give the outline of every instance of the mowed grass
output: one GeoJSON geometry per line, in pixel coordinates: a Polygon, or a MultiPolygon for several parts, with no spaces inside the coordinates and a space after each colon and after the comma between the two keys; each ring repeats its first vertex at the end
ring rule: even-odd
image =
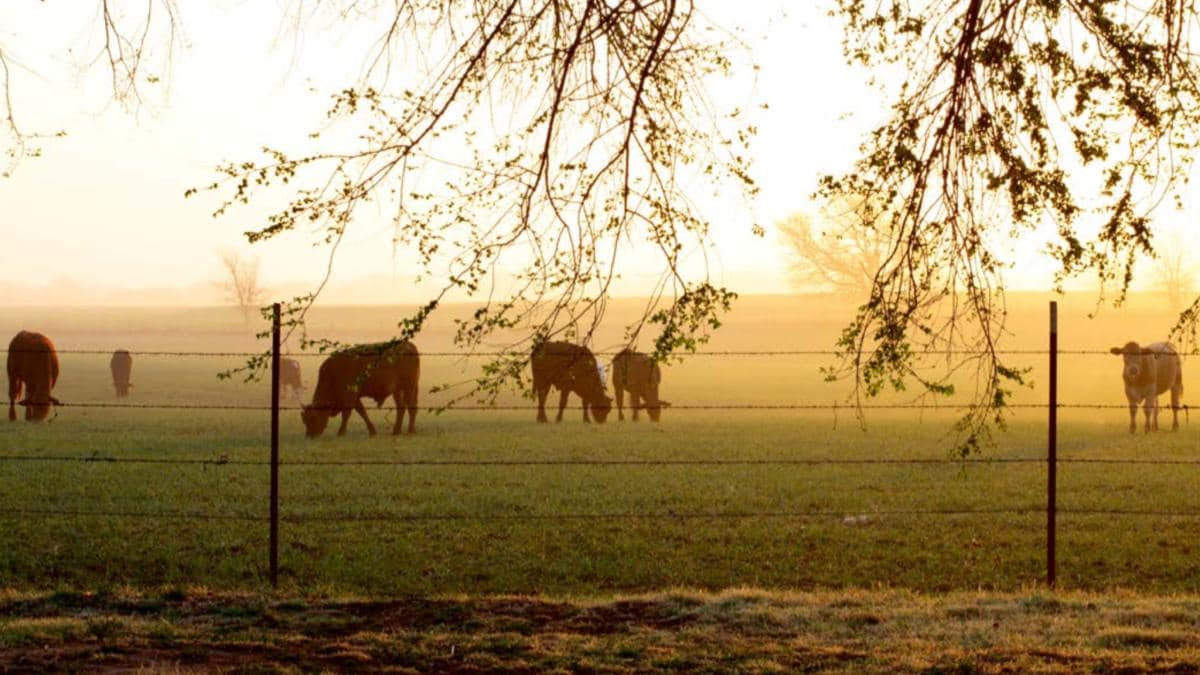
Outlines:
{"type": "MultiPolygon", "coordinates": [[[[663,396],[685,405],[834,403],[839,410],[668,410],[662,423],[583,425],[575,408],[561,425],[536,425],[533,411],[456,411],[419,415],[417,436],[369,438],[355,417],[345,438],[304,439],[296,410],[283,413],[281,563],[283,588],[306,593],[387,595],[465,593],[590,594],[671,588],[904,588],[927,591],[1029,588],[1044,577],[1045,410],[1020,408],[981,459],[1023,459],[1029,462],[949,462],[954,410],[871,411],[863,430],[845,404],[845,387],[825,385],[818,371],[824,356],[697,358],[666,370],[663,396]],[[821,460],[936,460],[932,463],[825,463],[821,460]]],[[[265,410],[111,409],[67,406],[46,425],[0,424],[0,586],[19,589],[184,585],[240,590],[263,589],[267,574],[268,415],[265,410]]],[[[1200,587],[1200,565],[1195,554],[1197,465],[1063,464],[1059,471],[1059,583],[1066,588],[1191,592],[1200,587]],[[1070,511],[1160,511],[1161,516],[1070,511]]],[[[212,350],[247,348],[244,334],[205,317],[147,313],[131,324],[90,318],[72,332],[69,315],[36,316],[64,350],[99,346],[212,350]]],[[[265,386],[218,380],[215,373],[238,362],[233,358],[135,356],[133,404],[264,405],[265,386]]],[[[1071,410],[1061,411],[1060,455],[1067,459],[1198,460],[1196,431],[1129,436],[1123,410],[1071,410]]],[[[835,324],[829,319],[809,333],[772,324],[765,309],[728,325],[713,348],[776,348],[821,346],[835,324]]],[[[1063,402],[1120,404],[1118,362],[1099,356],[1064,356],[1063,402]]],[[[106,355],[65,354],[58,396],[68,403],[113,403],[106,355]]],[[[461,378],[472,365],[429,355],[422,364],[425,386],[461,378]]],[[[1129,336],[1089,335],[1063,347],[1096,349],[1129,336]]],[[[355,340],[382,336],[371,315],[357,324],[355,340]]],[[[1045,356],[1022,357],[1040,387],[1045,356]]],[[[388,408],[370,412],[380,430],[391,429],[388,408]]],[[[427,353],[444,347],[435,334],[417,341],[427,353]]],[[[1023,402],[1040,402],[1045,395],[1037,388],[1021,392],[1023,402]]],[[[18,318],[2,317],[4,327],[38,327],[18,318]]],[[[312,386],[317,360],[307,359],[305,377],[312,386]]]]}

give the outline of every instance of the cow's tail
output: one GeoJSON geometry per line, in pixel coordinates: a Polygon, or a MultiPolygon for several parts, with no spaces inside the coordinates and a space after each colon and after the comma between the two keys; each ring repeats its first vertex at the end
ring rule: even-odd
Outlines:
{"type": "MultiPolygon", "coordinates": [[[[1177,369],[1175,385],[1178,389],[1179,395],[1179,399],[1182,400],[1184,389],[1181,370],[1177,369]]],[[[1190,424],[1190,407],[1186,404],[1180,404],[1185,414],[1185,423],[1190,424]]]]}

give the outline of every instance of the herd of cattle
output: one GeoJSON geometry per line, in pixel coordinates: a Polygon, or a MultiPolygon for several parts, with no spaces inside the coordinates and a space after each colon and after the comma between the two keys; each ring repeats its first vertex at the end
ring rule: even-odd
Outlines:
{"type": "MultiPolygon", "coordinates": [[[[311,403],[302,407],[301,415],[308,437],[320,436],[334,415],[342,415],[338,435],[344,434],[352,411],[361,415],[370,435],[377,433],[361,400],[368,397],[380,407],[387,398],[393,398],[398,415],[391,433],[399,435],[407,412],[407,433],[415,432],[421,360],[417,348],[409,341],[354,346],[329,355],[321,365],[311,403]]],[[[537,402],[537,422],[547,422],[545,404],[552,387],[560,392],[556,421],[561,421],[571,393],[582,399],[583,421],[606,422],[614,400],[607,394],[604,371],[588,347],[565,342],[543,342],[532,350],[530,363],[537,402]]],[[[1109,351],[1122,357],[1124,390],[1129,407],[1131,433],[1136,431],[1137,406],[1143,405],[1145,431],[1158,430],[1158,396],[1169,391],[1173,417],[1172,430],[1179,429],[1178,415],[1183,389],[1181,360],[1173,344],[1165,341],[1142,346],[1133,341],[1109,351]]],[[[53,342],[40,333],[21,331],[10,341],[7,358],[9,420],[17,420],[16,405],[24,406],[26,421],[46,420],[53,406],[62,404],[51,394],[61,371],[53,342]]],[[[625,396],[628,392],[634,421],[643,408],[655,423],[669,403],[658,398],[662,372],[656,362],[645,354],[626,349],[616,354],[611,364],[613,385],[619,419],[624,420],[625,396]]],[[[109,361],[116,397],[126,397],[131,387],[132,355],[126,350],[116,350],[109,361]]],[[[293,359],[281,359],[280,386],[297,396],[303,389],[300,364],[293,359]]]]}
{"type": "MultiPolygon", "coordinates": [[[[420,372],[420,353],[410,341],[357,345],[331,354],[321,364],[311,403],[302,407],[301,416],[308,437],[321,436],[333,416],[342,415],[338,435],[344,435],[352,412],[358,412],[372,437],[376,432],[361,399],[372,399],[380,407],[390,396],[395,402],[397,417],[391,433],[400,434],[407,413],[407,433],[415,432],[420,372]]],[[[606,422],[614,400],[607,395],[604,370],[588,347],[565,342],[543,342],[532,350],[530,363],[538,405],[537,422],[547,422],[545,403],[552,387],[560,392],[556,421],[561,421],[571,393],[582,399],[583,421],[606,422]]],[[[38,332],[20,331],[8,345],[7,372],[9,383],[9,420],[17,420],[16,406],[24,406],[26,421],[45,421],[53,406],[62,405],[52,394],[60,373],[59,357],[51,340],[38,332]]],[[[624,420],[625,396],[628,392],[632,417],[636,421],[644,408],[652,422],[659,422],[662,410],[671,404],[658,396],[662,370],[650,356],[626,348],[616,355],[610,365],[619,420],[624,420]]],[[[116,397],[127,397],[131,388],[133,357],[124,349],[115,351],[109,362],[116,397]]],[[[280,361],[280,388],[298,395],[304,390],[299,361],[285,358],[280,361]]]]}

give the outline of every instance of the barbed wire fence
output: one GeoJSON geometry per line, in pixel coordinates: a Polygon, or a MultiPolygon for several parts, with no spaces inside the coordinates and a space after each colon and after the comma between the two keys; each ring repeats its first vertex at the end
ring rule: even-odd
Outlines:
{"type": "MultiPolygon", "coordinates": [[[[279,467],[530,467],[863,466],[982,466],[1045,465],[1047,469],[1047,504],[978,508],[876,509],[864,514],[870,516],[958,517],[1046,515],[1046,583],[1053,588],[1056,581],[1056,515],[1121,516],[1160,518],[1200,518],[1200,510],[1117,508],[1060,508],[1057,503],[1056,470],[1058,465],[1113,465],[1200,466],[1200,460],[1057,457],[1057,410],[1128,410],[1130,405],[1105,403],[1064,403],[1057,401],[1057,357],[1061,355],[1111,355],[1110,350],[1060,350],[1057,346],[1057,306],[1051,302],[1050,349],[1000,350],[1001,354],[1049,357],[1050,395],[1048,403],[1014,403],[1006,408],[1048,411],[1048,448],[1046,457],[910,458],[791,458],[607,459],[453,460],[396,459],[280,460],[278,418],[280,411],[300,410],[302,406],[280,404],[280,359],[329,356],[317,353],[283,353],[279,345],[280,329],[276,304],[270,379],[271,405],[238,404],[63,402],[58,407],[88,409],[243,411],[270,412],[272,430],[270,460],[233,459],[224,455],[207,458],[131,457],[96,452],[61,455],[21,453],[0,455],[0,464],[21,463],[266,467],[270,469],[269,513],[219,513],[193,510],[165,511],[0,506],[0,517],[149,519],[203,521],[241,521],[269,523],[269,565],[271,585],[278,585],[278,523],[363,521],[392,522],[468,521],[514,521],[537,522],[607,520],[721,520],[846,518],[845,510],[816,509],[798,510],[686,511],[682,510],[528,513],[395,513],[279,514],[279,467]]],[[[962,410],[971,404],[939,403],[867,403],[849,406],[825,403],[759,404],[755,403],[673,404],[671,410],[794,411],[858,408],[866,410],[962,410]]],[[[833,350],[788,349],[784,350],[721,350],[695,353],[695,357],[753,357],[838,356],[833,350]]],[[[174,350],[127,350],[131,355],[170,358],[262,358],[262,352],[174,350]]],[[[514,405],[454,405],[455,411],[535,411],[536,404],[514,405]]],[[[506,355],[502,352],[469,352],[433,351],[420,356],[465,358],[506,355]]],[[[113,349],[59,349],[57,354],[110,355],[113,349]]],[[[978,352],[948,351],[944,354],[972,355],[978,352]]],[[[614,356],[616,352],[599,352],[596,356],[614,356]]]]}

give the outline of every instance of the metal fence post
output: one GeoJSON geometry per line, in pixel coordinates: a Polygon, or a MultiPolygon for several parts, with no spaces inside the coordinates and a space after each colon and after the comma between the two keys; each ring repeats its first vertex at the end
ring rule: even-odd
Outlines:
{"type": "Polygon", "coordinates": [[[1049,366],[1048,440],[1047,523],[1046,555],[1047,573],[1047,585],[1053,589],[1056,584],[1056,547],[1057,435],[1057,400],[1058,310],[1056,301],[1050,301],[1049,366]]]}
{"type": "Polygon", "coordinates": [[[278,583],[278,551],[279,485],[278,475],[279,461],[279,418],[280,384],[280,304],[274,302],[272,324],[271,383],[271,431],[270,487],[269,564],[271,586],[276,587],[278,583]]]}

